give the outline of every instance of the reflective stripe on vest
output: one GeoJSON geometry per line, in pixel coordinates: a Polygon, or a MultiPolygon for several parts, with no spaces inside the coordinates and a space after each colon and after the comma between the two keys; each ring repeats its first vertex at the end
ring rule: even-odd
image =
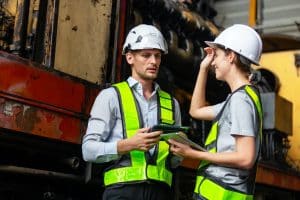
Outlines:
{"type": "MultiPolygon", "coordinates": [[[[131,165],[123,167],[115,168],[108,170],[104,175],[104,182],[105,186],[117,183],[132,182],[136,182],[148,180],[154,180],[158,181],[163,182],[171,186],[172,180],[172,174],[166,167],[166,161],[168,157],[169,153],[169,146],[165,141],[160,141],[158,145],[158,153],[155,165],[151,165],[147,163],[146,159],[145,152],[136,150],[130,152],[130,160],[131,165]]],[[[123,125],[125,132],[125,137],[129,138],[133,136],[140,127],[141,129],[141,124],[139,115],[138,104],[137,106],[132,92],[127,82],[123,82],[113,85],[117,90],[119,94],[119,99],[121,110],[121,115],[123,115],[123,125]]],[[[159,96],[158,94],[160,109],[157,111],[161,113],[158,117],[161,122],[171,122],[167,124],[174,124],[174,115],[173,110],[172,97],[167,93],[159,90],[159,96]]]]}
{"type": "Polygon", "coordinates": [[[249,195],[245,194],[235,191],[228,190],[217,184],[209,179],[206,178],[202,176],[197,176],[195,189],[195,193],[199,194],[202,197],[209,200],[251,200],[253,199],[253,195],[249,195]]]}
{"type": "Polygon", "coordinates": [[[160,123],[165,124],[173,124],[175,123],[174,118],[173,106],[173,102],[171,98],[170,94],[167,93],[161,90],[158,91],[160,107],[161,121],[160,123]]]}
{"type": "MultiPolygon", "coordinates": [[[[218,121],[217,121],[212,124],[212,125],[207,138],[205,142],[205,147],[208,151],[208,152],[212,153],[216,153],[217,151],[217,146],[216,141],[217,143],[218,127],[218,121]]],[[[204,160],[200,162],[200,164],[199,169],[204,167],[208,165],[209,163],[208,161],[204,160]]]]}
{"type": "Polygon", "coordinates": [[[259,134],[260,132],[260,141],[262,140],[262,136],[263,122],[263,112],[261,102],[259,98],[252,88],[251,87],[247,85],[245,88],[246,91],[253,101],[254,102],[258,112],[260,121],[259,134]]]}
{"type": "MultiPolygon", "coordinates": [[[[225,189],[217,184],[215,183],[211,184],[212,181],[208,179],[203,180],[203,176],[197,176],[195,189],[194,192],[209,199],[241,199],[241,200],[248,199],[252,199],[252,196],[237,192],[225,189]],[[211,196],[209,195],[220,195],[220,197],[218,198],[207,198],[211,196]],[[217,189],[220,193],[221,194],[216,194],[217,189]],[[219,198],[223,196],[227,197],[229,198],[219,198]],[[204,186],[205,190],[201,188],[204,186]],[[205,191],[204,195],[202,192],[204,192],[205,191]],[[204,196],[207,195],[208,197],[204,196]],[[237,196],[232,196],[235,195],[237,196]],[[230,198],[229,197],[230,194],[230,198]]],[[[213,123],[213,124],[207,138],[205,142],[205,147],[208,151],[212,153],[216,153],[217,151],[218,126],[218,121],[217,121],[213,123]]],[[[260,100],[258,96],[254,90],[249,86],[245,86],[244,89],[253,101],[259,116],[259,131],[260,141],[262,138],[262,122],[263,114],[260,100]]],[[[200,171],[206,166],[210,164],[210,162],[204,160],[203,162],[202,160],[199,166],[198,171],[200,171]]]]}

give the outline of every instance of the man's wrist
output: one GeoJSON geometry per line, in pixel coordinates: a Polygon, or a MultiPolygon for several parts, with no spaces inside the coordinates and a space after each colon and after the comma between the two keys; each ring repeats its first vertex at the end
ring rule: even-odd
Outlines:
{"type": "Polygon", "coordinates": [[[130,139],[126,138],[128,139],[124,139],[117,142],[117,149],[119,154],[124,154],[129,152],[133,150],[134,149],[134,145],[132,144],[130,139]]]}

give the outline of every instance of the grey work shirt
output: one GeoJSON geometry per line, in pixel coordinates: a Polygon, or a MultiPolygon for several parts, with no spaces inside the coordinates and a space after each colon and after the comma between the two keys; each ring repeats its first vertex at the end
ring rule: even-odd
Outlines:
{"type": "MultiPolygon", "coordinates": [[[[254,104],[251,99],[248,95],[244,90],[240,90],[232,94],[219,120],[219,134],[217,142],[217,152],[234,152],[236,147],[234,135],[238,135],[245,136],[255,137],[256,143],[256,156],[258,156],[260,142],[258,134],[259,134],[259,117],[254,104]]],[[[232,168],[224,167],[217,165],[210,165],[206,170],[209,174],[220,178],[225,183],[242,183],[249,174],[249,170],[245,170],[236,168],[232,168]]],[[[225,101],[212,107],[216,116],[220,111],[224,105],[225,101]]]]}
{"type": "MultiPolygon", "coordinates": [[[[117,151],[117,141],[123,139],[123,131],[122,122],[118,98],[117,94],[114,88],[108,88],[103,90],[102,90],[96,98],[90,113],[90,117],[86,133],[83,138],[82,151],[84,160],[91,162],[102,163],[118,159],[120,156],[117,151]]],[[[155,88],[149,100],[144,99],[142,85],[130,76],[127,81],[132,90],[141,109],[141,115],[142,113],[144,127],[150,127],[157,124],[157,92],[160,86],[155,82],[155,88]]],[[[178,102],[174,98],[175,113],[174,113],[176,125],[181,125],[181,117],[180,108],[178,102]]],[[[180,159],[174,159],[177,161],[173,161],[173,166],[179,164],[180,159]]],[[[153,153],[154,148],[150,149],[150,153],[153,153]]]]}

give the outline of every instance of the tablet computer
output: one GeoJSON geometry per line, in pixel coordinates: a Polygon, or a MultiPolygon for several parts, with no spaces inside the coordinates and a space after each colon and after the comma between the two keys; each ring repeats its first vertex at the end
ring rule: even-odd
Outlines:
{"type": "Polygon", "coordinates": [[[166,141],[170,139],[173,139],[181,143],[189,145],[194,148],[201,151],[207,151],[206,149],[198,144],[187,138],[187,136],[182,132],[172,132],[174,133],[169,133],[161,134],[161,139],[166,141]]]}
{"type": "Polygon", "coordinates": [[[171,125],[163,124],[157,124],[159,125],[155,125],[151,127],[149,132],[156,131],[163,131],[163,133],[171,133],[180,131],[185,132],[189,132],[189,129],[191,128],[184,126],[171,125]]]}

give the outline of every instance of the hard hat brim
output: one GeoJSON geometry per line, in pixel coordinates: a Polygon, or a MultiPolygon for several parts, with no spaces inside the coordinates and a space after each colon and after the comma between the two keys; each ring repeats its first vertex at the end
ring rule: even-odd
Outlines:
{"type": "MultiPolygon", "coordinates": [[[[227,48],[223,45],[212,41],[203,41],[210,47],[224,47],[225,50],[227,48]]],[[[247,58],[247,59],[251,61],[251,63],[252,63],[258,66],[261,65],[259,63],[251,59],[247,58]]],[[[231,49],[231,50],[240,55],[242,55],[238,53],[231,49]]]]}
{"type": "Polygon", "coordinates": [[[221,45],[212,41],[203,41],[210,47],[215,47],[219,45],[221,45]]]}

